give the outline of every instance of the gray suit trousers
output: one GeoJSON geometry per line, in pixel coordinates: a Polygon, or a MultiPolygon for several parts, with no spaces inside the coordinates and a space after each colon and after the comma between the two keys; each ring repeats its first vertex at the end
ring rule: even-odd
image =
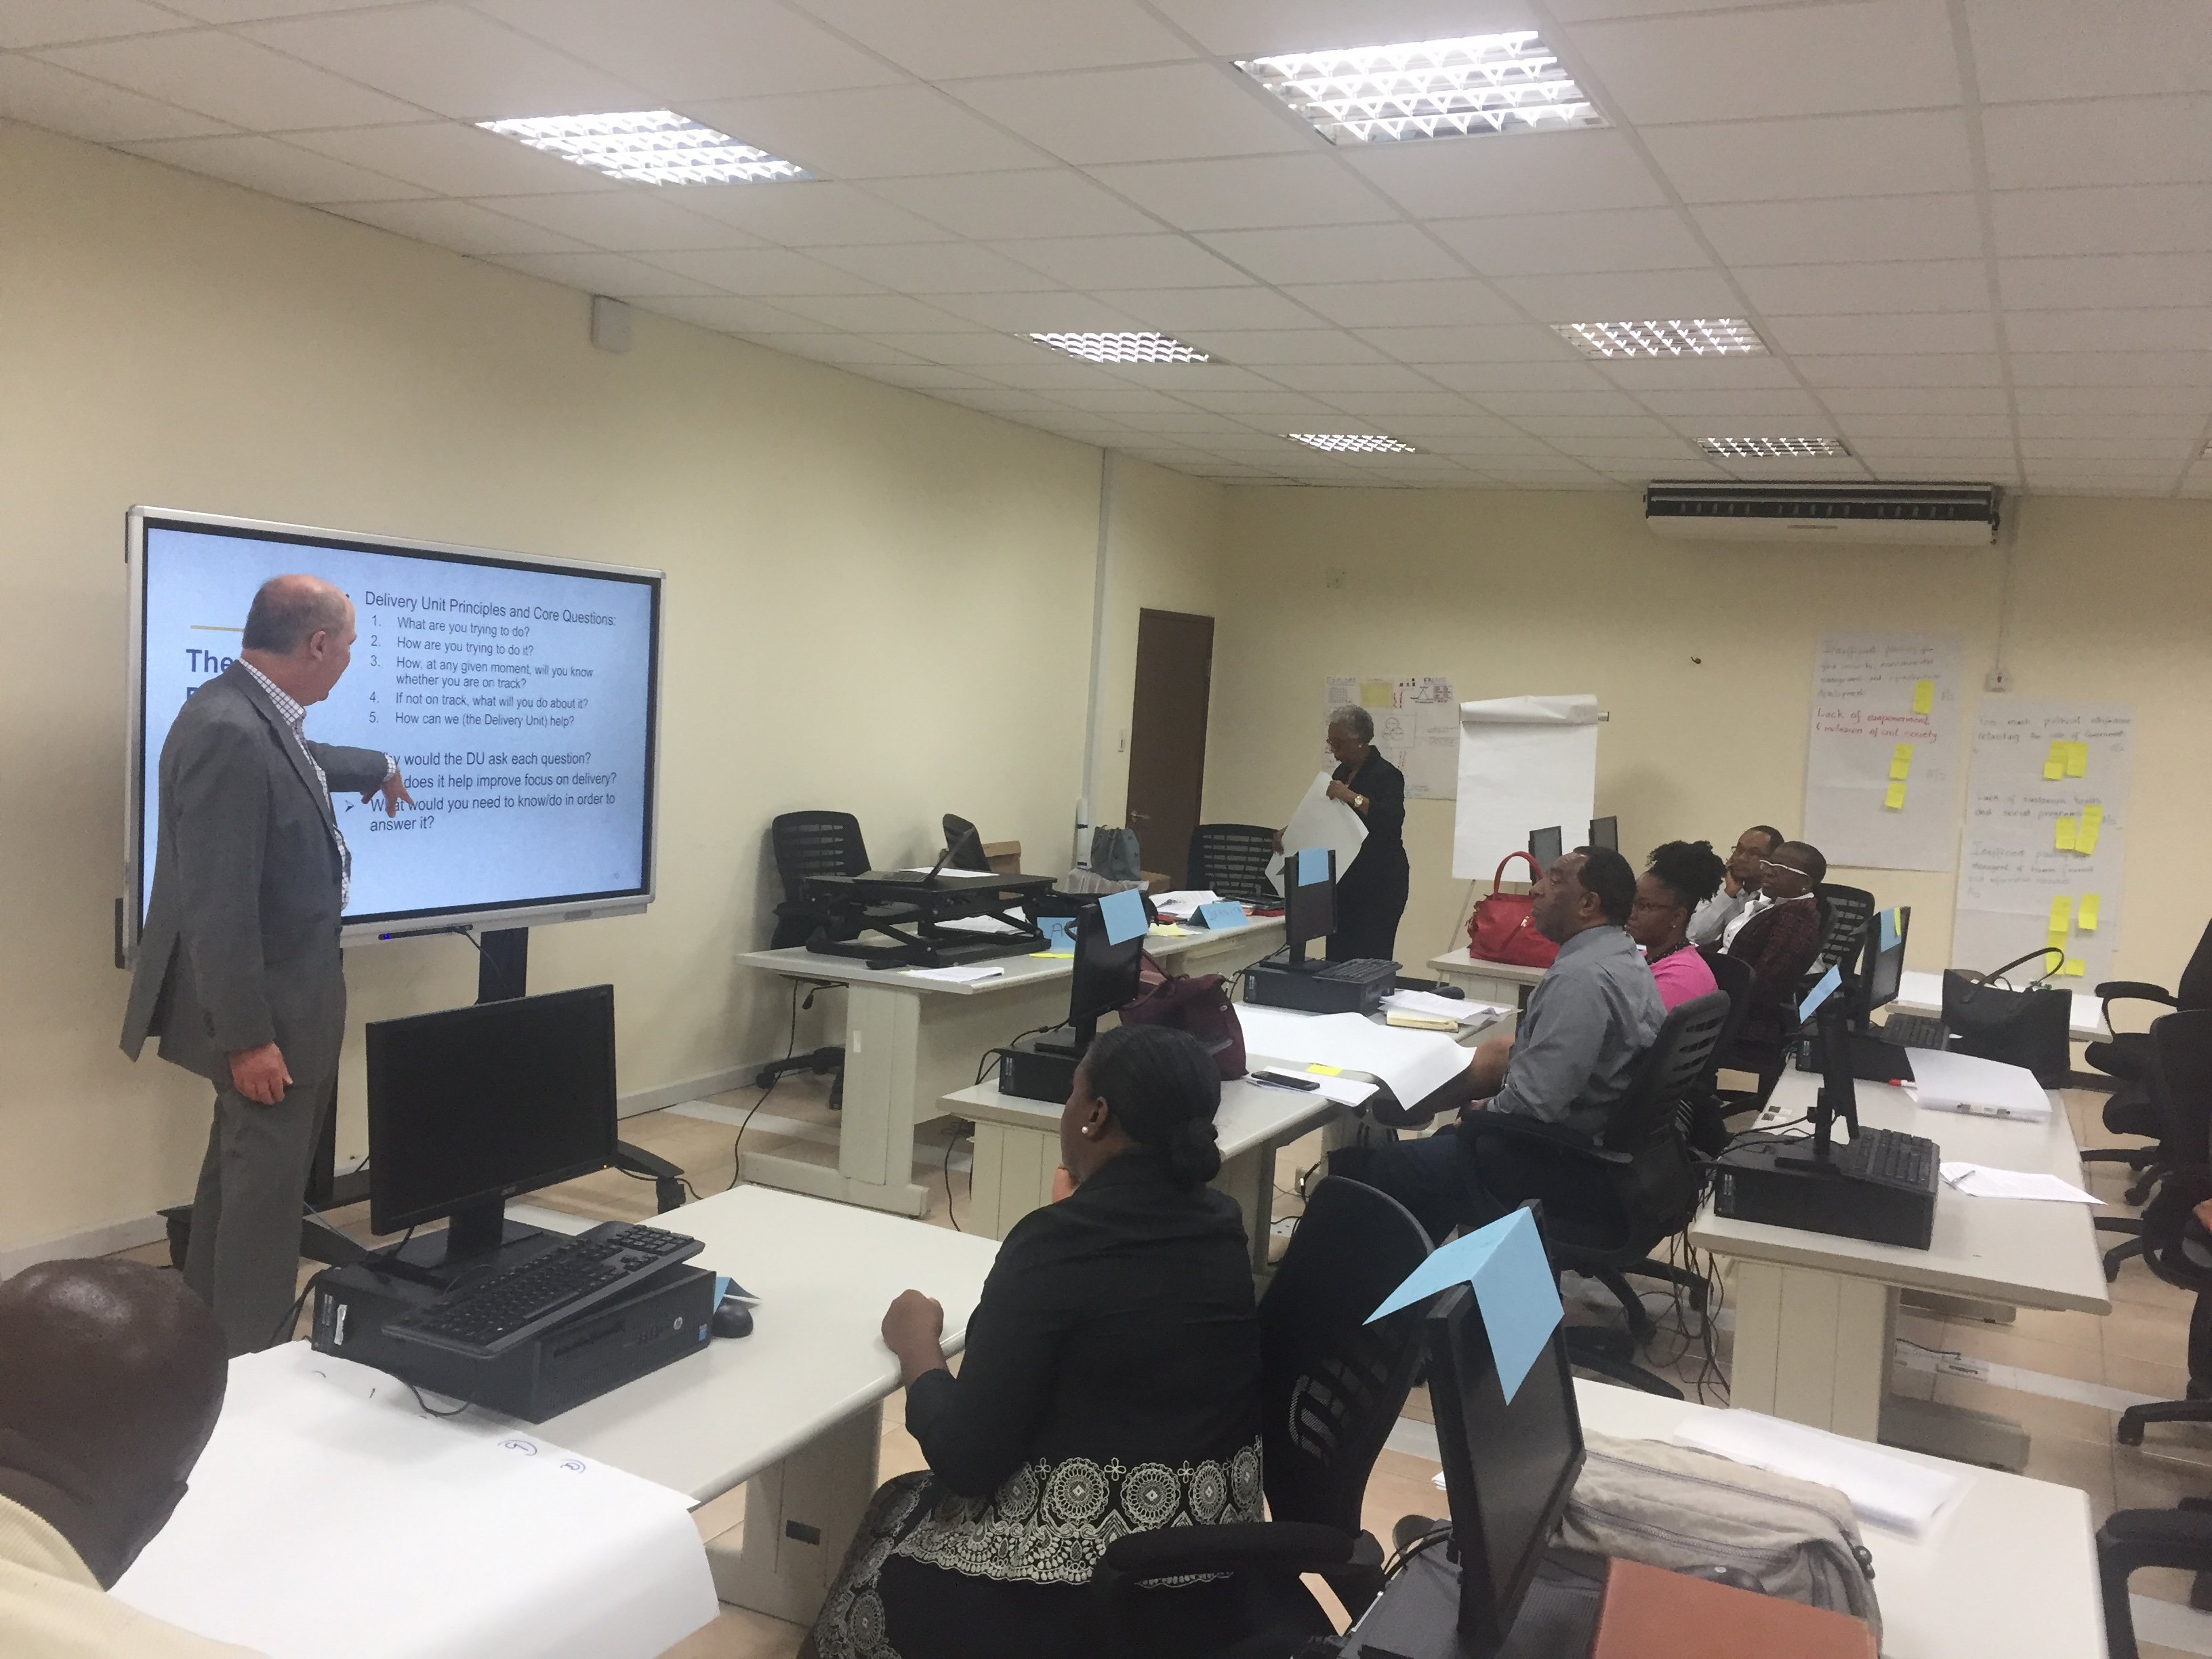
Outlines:
{"type": "Polygon", "coordinates": [[[215,1310],[230,1356],[256,1352],[292,1338],[284,1316],[295,1300],[302,1209],[313,1155],[325,1114],[335,1106],[335,1070],[321,1077],[296,1080],[276,1105],[259,1105],[226,1086],[217,1088],[214,1119],[196,1194],[185,1273],[187,1285],[215,1310]]]}

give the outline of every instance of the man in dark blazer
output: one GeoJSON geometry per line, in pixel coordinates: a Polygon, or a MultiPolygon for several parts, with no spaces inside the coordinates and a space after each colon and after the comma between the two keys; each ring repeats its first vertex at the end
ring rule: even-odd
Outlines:
{"type": "Polygon", "coordinates": [[[388,816],[411,799],[388,755],[306,740],[304,708],[326,697],[347,667],[356,632],[352,604],[341,591],[310,575],[274,577],[256,593],[244,629],[240,659],[191,695],[169,730],[161,757],[158,838],[154,882],[125,1020],[121,1046],[135,1060],[148,1036],[158,1036],[161,1058],[210,1079],[216,1091],[214,1120],[195,1199],[185,1281],[212,1305],[232,1355],[259,1350],[290,1334],[277,1328],[294,1300],[301,1203],[324,1112],[331,1109],[346,1006],[338,938],[351,862],[329,798],[337,789],[382,797],[388,816]]]}

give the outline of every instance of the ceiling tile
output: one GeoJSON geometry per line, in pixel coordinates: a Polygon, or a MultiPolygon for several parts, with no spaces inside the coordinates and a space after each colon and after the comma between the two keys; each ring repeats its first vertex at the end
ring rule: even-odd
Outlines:
{"type": "Polygon", "coordinates": [[[2014,434],[2010,417],[2003,414],[1848,414],[1838,416],[1838,424],[1852,441],[1867,440],[1870,447],[1881,447],[1880,440],[1924,439],[1942,441],[1947,447],[1957,441],[1979,440],[2003,446],[2003,453],[2009,453],[2014,434]]]}
{"type": "Polygon", "coordinates": [[[1795,363],[1813,387],[2002,386],[2002,376],[1996,356],[1987,353],[1924,353],[1905,356],[1851,354],[1828,356],[1796,355],[1795,363]]]}
{"type": "Polygon", "coordinates": [[[4,9],[0,9],[0,51],[88,41],[132,34],[175,30],[184,26],[184,19],[144,0],[10,0],[4,9]]]}
{"type": "Polygon", "coordinates": [[[2191,415],[2201,419],[2212,415],[2212,390],[2202,386],[2106,386],[2069,384],[2062,386],[2018,386],[2013,398],[2024,420],[2032,415],[2191,415]]]}
{"type": "MultiPolygon", "coordinates": [[[[266,46],[453,118],[470,120],[613,111],[653,106],[637,88],[456,4],[432,4],[332,15],[246,26],[239,33],[266,46]]],[[[287,124],[308,127],[336,125],[327,120],[306,119],[287,124]]]]}
{"type": "Polygon", "coordinates": [[[1343,392],[1435,392],[1439,389],[1432,380],[1402,365],[1385,361],[1370,363],[1296,364],[1269,364],[1264,371],[1270,379],[1293,390],[1326,396],[1343,392]]]}
{"type": "Polygon", "coordinates": [[[224,24],[258,21],[344,9],[361,9],[369,6],[408,3],[412,0],[161,0],[168,9],[210,23],[224,24]]]}
{"type": "Polygon", "coordinates": [[[2007,393],[2000,385],[1915,387],[1828,386],[1820,392],[1820,402],[1841,421],[1859,415],[2007,415],[2007,393]]]}
{"type": "Polygon", "coordinates": [[[866,337],[848,333],[748,330],[748,333],[778,349],[819,362],[871,369],[881,367],[922,366],[906,355],[866,337]]]}
{"type": "Polygon", "coordinates": [[[1863,458],[1887,467],[1901,456],[1942,465],[1956,465],[1962,462],[2013,461],[2017,459],[2013,440],[2008,436],[1981,438],[1940,432],[1927,435],[1926,441],[1913,441],[1915,434],[1869,434],[1862,446],[1853,428],[1854,447],[1861,449],[1863,458]]]}
{"type": "Polygon", "coordinates": [[[2201,449],[2206,416],[2212,410],[2202,408],[2178,415],[2138,414],[2077,411],[2054,413],[2022,413],[2018,421],[2019,434],[2025,440],[2085,439],[2141,443],[2160,451],[2172,445],[2201,449]]]}
{"type": "Polygon", "coordinates": [[[1205,234],[1197,239],[1262,281],[1279,285],[1451,278],[1464,275],[1461,263],[1415,226],[1396,223],[1384,225],[1231,231],[1205,234]]]}
{"type": "Polygon", "coordinates": [[[755,245],[756,239],[744,232],[678,205],[681,195],[656,193],[653,186],[633,185],[615,191],[593,191],[573,195],[544,194],[486,199],[483,205],[609,251],[628,252],[742,247],[755,245]]]}
{"type": "Polygon", "coordinates": [[[1201,331],[1189,342],[1227,361],[1257,367],[1271,365],[1380,364],[1389,362],[1382,354],[1349,334],[1332,328],[1305,328],[1285,330],[1225,330],[1201,331]]]}
{"type": "Polygon", "coordinates": [[[1587,363],[1560,362],[1432,362],[1421,365],[1428,377],[1449,388],[1463,392],[1516,392],[1601,391],[1606,389],[1605,380],[1587,363]]]}
{"type": "Polygon", "coordinates": [[[1196,392],[1249,393],[1257,395],[1286,395],[1279,386],[1263,375],[1239,366],[1218,362],[1196,363],[1114,364],[1100,366],[1102,372],[1124,382],[1182,396],[1196,392]]]}
{"type": "Polygon", "coordinates": [[[688,207],[775,242],[794,246],[822,246],[949,240],[951,234],[852,185],[817,181],[683,186],[683,199],[688,207]]]}
{"type": "Polygon", "coordinates": [[[957,332],[972,331],[979,326],[905,295],[784,296],[778,301],[779,306],[833,328],[881,334],[897,332],[957,332]]]}
{"type": "Polygon", "coordinates": [[[475,9],[651,93],[659,103],[817,91],[897,82],[904,78],[897,70],[773,0],[470,0],[475,9]]]}
{"type": "Polygon", "coordinates": [[[983,293],[947,293],[931,296],[933,305],[988,328],[1020,333],[1142,328],[1142,321],[1090,295],[1063,289],[1041,287],[1037,291],[983,293]]]}
{"type": "Polygon", "coordinates": [[[1581,437],[1639,438],[1647,441],[1671,441],[1677,436],[1664,423],[1648,416],[1556,414],[1523,409],[1515,401],[1491,397],[1481,401],[1495,412],[1509,414],[1516,424],[1533,434],[1562,440],[1581,437]]]}
{"type": "Polygon", "coordinates": [[[1734,267],[1736,279],[1762,315],[1775,317],[1804,314],[1987,310],[1990,303],[1987,268],[1981,260],[1829,264],[1734,267]]]}
{"type": "Polygon", "coordinates": [[[1488,283],[1462,276],[1449,280],[1411,282],[1385,281],[1297,286],[1285,290],[1294,298],[1330,320],[1346,327],[1389,329],[1520,325],[1520,313],[1488,283]]]}
{"type": "Polygon", "coordinates": [[[1785,358],[1742,356],[1727,357],[1670,357],[1660,359],[1616,359],[1591,363],[1589,367],[1604,382],[1638,393],[1651,390],[1705,391],[1791,389],[1802,383],[1785,358]]]}
{"type": "Polygon", "coordinates": [[[1769,339],[1779,349],[1793,355],[1820,355],[1993,351],[1996,345],[1992,313],[1984,311],[1778,317],[1767,320],[1769,339]]]}
{"type": "Polygon", "coordinates": [[[1699,268],[1711,267],[1711,258],[1681,215],[1673,209],[1629,209],[1602,212],[1564,212],[1432,222],[1430,229],[1477,270],[1490,276],[1699,268]]]}
{"type": "Polygon", "coordinates": [[[457,197],[487,197],[538,193],[571,194],[617,189],[618,182],[599,173],[462,124],[442,121],[421,121],[405,125],[354,127],[286,134],[286,142],[439,192],[457,197]]]}
{"type": "Polygon", "coordinates": [[[300,127],[323,127],[410,119],[421,112],[356,84],[287,58],[252,42],[214,31],[200,30],[56,49],[39,56],[70,70],[238,126],[261,131],[300,127]]]}
{"type": "Polygon", "coordinates": [[[2013,376],[2016,385],[2060,387],[2079,386],[2212,386],[2212,351],[2154,350],[2130,352],[2070,350],[2049,353],[2022,350],[2015,341],[2010,356],[2013,376]]]}
{"type": "Polygon", "coordinates": [[[1982,252],[1975,201],[1968,195],[1937,195],[1844,199],[1815,203],[1782,202],[1703,206],[1692,212],[1723,260],[1733,264],[1771,264],[1911,259],[1979,258],[1982,252]]]}
{"type": "Polygon", "coordinates": [[[1862,3],[1780,8],[1583,26],[1570,31],[1572,46],[1603,93],[1601,103],[1639,125],[1709,119],[1717,115],[1758,117],[1924,108],[1958,103],[1960,95],[1948,18],[1941,0],[1866,0],[1862,3]]]}
{"type": "Polygon", "coordinates": [[[1685,200],[1694,203],[1780,200],[1967,191],[1974,185],[1964,114],[1953,109],[1895,113],[1748,121],[1643,129],[1640,133],[1662,171],[1685,200]]]}
{"type": "Polygon", "coordinates": [[[686,114],[822,174],[848,179],[972,173],[1037,167],[1049,158],[988,124],[932,87],[904,85],[820,93],[800,96],[698,101],[687,106],[686,114]]]}
{"type": "Polygon", "coordinates": [[[684,296],[708,296],[710,292],[704,284],[615,252],[568,252],[501,256],[496,262],[535,276],[592,293],[625,298],[670,298],[684,296]]]}
{"type": "Polygon", "coordinates": [[[2212,95],[2102,99],[2088,103],[2011,105],[1985,107],[1982,114],[1990,186],[1996,191],[2076,185],[2130,185],[2212,181],[2212,95]]]}
{"type": "Polygon", "coordinates": [[[988,376],[1004,365],[1033,363],[1054,359],[1054,354],[1025,337],[988,332],[951,333],[872,329],[869,331],[882,342],[932,362],[979,370],[988,376]]]}
{"type": "Polygon", "coordinates": [[[2100,311],[2083,309],[2066,310],[2007,311],[2007,343],[2016,351],[2154,351],[2162,348],[2184,351],[2212,350],[2212,306],[2180,308],[2100,311]]]}
{"type": "Polygon", "coordinates": [[[1535,390],[1475,393],[1474,399],[1480,406],[1519,420],[1524,416],[1595,417],[1599,416],[1636,420],[1641,427],[1662,430],[1637,400],[1613,389],[1559,392],[1535,390]]]}
{"type": "Polygon", "coordinates": [[[1174,333],[1221,328],[1257,328],[1277,329],[1322,328],[1329,325],[1321,317],[1273,289],[1249,285],[1238,287],[1133,289],[1093,289],[1095,298],[1141,319],[1146,326],[1174,333]]]}
{"type": "Polygon", "coordinates": [[[1549,329],[1534,324],[1516,325],[1361,327],[1359,337],[1395,360],[1413,363],[1578,362],[1578,355],[1549,329]]]}
{"type": "Polygon", "coordinates": [[[104,144],[208,135],[230,131],[227,125],[29,57],[0,57],[0,117],[104,144]]]}
{"type": "Polygon", "coordinates": [[[1767,389],[1718,391],[1651,391],[1640,393],[1638,399],[1644,408],[1674,422],[1703,422],[1709,433],[1717,435],[1719,429],[1710,423],[1717,421],[1741,422],[1779,418],[1814,422],[1796,432],[1796,435],[1810,435],[1827,430],[1829,422],[1813,396],[1802,389],[1767,389]]]}
{"type": "Polygon", "coordinates": [[[899,292],[916,295],[1000,293],[1050,289],[1057,286],[1053,280],[981,246],[963,241],[911,244],[884,244],[821,250],[820,259],[899,292]]]}
{"type": "Polygon", "coordinates": [[[982,240],[1146,234],[1159,230],[1156,222],[1071,168],[1053,167],[1027,171],[874,179],[866,185],[869,191],[963,237],[982,240]]]}
{"type": "Polygon", "coordinates": [[[1093,290],[1128,288],[1242,285],[1250,279],[1182,235],[1164,234],[1033,240],[994,244],[1000,252],[1073,287],[1093,290]]]}
{"type": "Polygon", "coordinates": [[[142,156],[218,178],[274,196],[306,203],[352,202],[402,198],[422,193],[416,188],[258,134],[239,134],[149,142],[125,147],[142,156]]]}
{"type": "Polygon", "coordinates": [[[465,201],[434,199],[357,203],[334,207],[342,216],[404,236],[472,256],[489,257],[526,253],[588,251],[580,241],[465,201]]]}
{"type": "Polygon", "coordinates": [[[1082,165],[1315,150],[1325,143],[1289,112],[1226,67],[1205,62],[1128,69],[950,82],[946,89],[984,114],[1065,160],[1082,165]]]}
{"type": "Polygon", "coordinates": [[[1553,322],[1741,316],[1742,301],[1733,286],[1718,270],[1672,270],[1611,274],[1561,274],[1498,279],[1497,288],[1539,319],[1553,322]]]}
{"type": "Polygon", "coordinates": [[[2040,459],[2110,461],[2121,464],[2125,470],[2148,473],[2162,467],[2177,471],[2201,451],[2193,435],[2164,443],[2138,439],[2106,440],[2023,438],[2020,446],[2021,456],[2031,465],[2040,459]]]}
{"type": "Polygon", "coordinates": [[[1350,391],[1332,391],[1316,393],[1328,406],[1345,413],[1357,415],[1378,422],[1410,416],[1446,414],[1468,411],[1474,406],[1459,394],[1441,390],[1425,392],[1403,391],[1374,393],[1350,391]]]}
{"type": "Polygon", "coordinates": [[[1568,210],[1590,211],[1667,205],[1667,194],[1620,132],[1604,129],[1385,144],[1342,151],[1345,160],[1411,212],[1431,219],[1568,210]]]}
{"type": "Polygon", "coordinates": [[[1196,56],[1189,43],[1132,0],[1024,0],[1017,7],[990,3],[990,0],[937,0],[924,7],[902,0],[799,0],[799,4],[842,33],[916,75],[932,81],[1170,61],[1196,56]]]}
{"type": "Polygon", "coordinates": [[[2212,11],[2199,0],[2124,0],[2124,3],[2085,3],[2083,0],[1968,0],[1966,8],[1981,97],[1985,103],[2125,95],[2160,92],[2212,91],[2212,11]]]}
{"type": "Polygon", "coordinates": [[[1991,195],[1995,250],[2001,256],[2084,255],[2133,252],[2212,252],[2212,185],[2198,184],[2127,187],[2107,186],[1997,191],[1991,195]]]}
{"type": "Polygon", "coordinates": [[[2104,255],[2000,260],[1998,266],[2000,290],[2006,309],[2205,307],[2212,304],[2212,253],[2104,255]]]}
{"type": "Polygon", "coordinates": [[[1283,155],[1212,160],[1154,162],[1101,167],[1091,170],[1097,180],[1178,228],[1196,231],[1375,222],[1397,218],[1396,208],[1331,155],[1283,155]]]}
{"type": "Polygon", "coordinates": [[[733,294],[772,298],[782,295],[877,292],[876,285],[850,273],[799,253],[781,247],[739,247],[720,250],[656,252],[648,262],[733,294]]]}
{"type": "Polygon", "coordinates": [[[1310,416],[1325,416],[1334,412],[1318,398],[1287,391],[1263,392],[1200,392],[1182,394],[1186,401],[1202,408],[1251,419],[1304,418],[1310,416]]]}

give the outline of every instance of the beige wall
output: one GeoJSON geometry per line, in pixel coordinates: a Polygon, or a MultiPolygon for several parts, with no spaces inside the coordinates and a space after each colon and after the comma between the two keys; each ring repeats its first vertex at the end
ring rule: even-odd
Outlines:
{"type": "MultiPolygon", "coordinates": [[[[0,571],[10,623],[0,666],[8,945],[0,975],[0,1256],[186,1198],[208,1117],[204,1086],[149,1057],[134,1068],[114,1047],[126,981],[111,964],[111,906],[121,884],[125,508],[143,502],[664,568],[669,572],[659,903],[645,916],[540,930],[533,938],[533,987],[616,982],[625,1095],[677,1086],[783,1050],[782,988],[733,960],[766,940],[764,825],[780,810],[834,805],[860,815],[878,863],[933,854],[947,809],[1047,854],[1035,867],[1062,868],[1081,765],[1100,470],[1097,451],[641,313],[628,356],[589,348],[583,295],[197,177],[0,123],[0,571]]],[[[342,1109],[341,1156],[361,1153],[359,1022],[470,1000],[475,959],[464,942],[445,938],[367,947],[349,957],[354,1024],[342,1109]]],[[[1146,603],[1144,584],[1188,556],[1177,505],[1198,486],[1125,461],[1120,603],[1146,603]]]]}
{"type": "MultiPolygon", "coordinates": [[[[1207,815],[1281,823],[1319,762],[1324,674],[1449,674],[1461,697],[1592,691],[1613,716],[1600,735],[1597,806],[1620,817],[1621,846],[1634,859],[1664,838],[1705,837],[1724,848],[1749,823],[1800,827],[1813,653],[1823,630],[1863,628],[1956,635],[1965,639],[1971,713],[1996,645],[2002,555],[1992,550],[1773,547],[1674,542],[1648,534],[1636,495],[1237,488],[1230,492],[1214,709],[1214,730],[1234,734],[1210,751],[1207,815]]],[[[2018,697],[2106,699],[2133,704],[2137,720],[2121,973],[2170,985],[2212,908],[2212,769],[2205,766],[2205,712],[2212,708],[2212,502],[2052,499],[2008,502],[2017,538],[2006,657],[2018,697]]],[[[1457,944],[1468,888],[1450,877],[1453,802],[1410,802],[1407,836],[1413,880],[1397,956],[1413,963],[1457,944]]],[[[1950,874],[1838,870],[1837,877],[1916,908],[1910,953],[1916,967],[1945,965],[1954,888],[1950,874]]]]}

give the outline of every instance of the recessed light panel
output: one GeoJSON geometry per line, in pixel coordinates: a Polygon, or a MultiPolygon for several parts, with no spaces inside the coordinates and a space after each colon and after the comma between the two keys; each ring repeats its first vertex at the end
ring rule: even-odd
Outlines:
{"type": "Polygon", "coordinates": [[[1847,458],[1850,453],[1842,441],[1830,437],[1761,437],[1742,438],[1704,437],[1698,440],[1700,447],[1711,454],[1732,458],[1847,458]]]}
{"type": "Polygon", "coordinates": [[[1032,333],[1029,337],[1042,345],[1090,362],[1103,363],[1184,363],[1209,362],[1209,355],[1171,337],[1153,332],[1087,331],[1032,333]]]}
{"type": "Polygon", "coordinates": [[[1318,450],[1336,453],[1416,453],[1414,447],[1386,435],[1338,433],[1295,434],[1282,434],[1292,441],[1318,450]]]}
{"type": "Polygon", "coordinates": [[[1239,62],[1237,65],[1337,144],[1355,144],[1604,125],[1605,122],[1537,34],[1520,32],[1290,54],[1239,62]]]}
{"type": "Polygon", "coordinates": [[[1553,331],[1591,358],[1653,358],[1766,354],[1767,345],[1746,320],[1733,319],[1712,319],[1553,324],[1553,331]]]}
{"type": "Polygon", "coordinates": [[[669,110],[507,119],[477,123],[481,128],[620,179],[654,184],[689,184],[802,181],[814,178],[806,169],[669,110]]]}

